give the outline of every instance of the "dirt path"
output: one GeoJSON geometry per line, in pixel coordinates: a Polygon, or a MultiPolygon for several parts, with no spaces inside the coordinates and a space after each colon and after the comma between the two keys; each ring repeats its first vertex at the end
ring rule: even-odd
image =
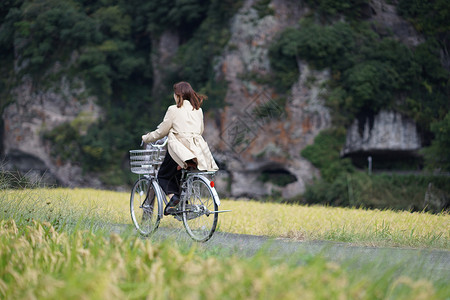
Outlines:
{"type": "MultiPolygon", "coordinates": [[[[190,245],[196,244],[199,248],[211,250],[220,255],[235,255],[245,257],[250,257],[261,251],[268,252],[273,259],[288,259],[292,262],[300,264],[308,257],[320,255],[328,260],[348,265],[351,269],[369,265],[373,268],[377,268],[381,271],[391,269],[400,274],[411,276],[421,271],[421,278],[427,278],[431,280],[447,279],[450,283],[450,251],[442,250],[399,248],[387,248],[356,246],[351,244],[323,241],[297,241],[288,239],[268,238],[269,237],[216,232],[211,240],[205,243],[196,243],[191,240],[183,229],[175,229],[159,228],[151,240],[163,240],[172,239],[179,243],[190,245]]],[[[133,229],[131,225],[127,229],[133,229]]]]}
{"type": "Polygon", "coordinates": [[[391,268],[396,268],[398,271],[408,273],[420,270],[427,273],[430,279],[448,278],[450,282],[450,251],[440,250],[402,248],[386,248],[357,246],[346,243],[342,243],[323,241],[297,241],[286,239],[276,239],[257,236],[243,235],[224,233],[217,233],[210,243],[221,248],[227,248],[233,254],[237,253],[248,256],[253,255],[262,249],[271,253],[273,257],[281,258],[285,257],[300,263],[307,255],[312,256],[319,255],[334,262],[345,263],[354,267],[370,264],[372,268],[378,268],[382,269],[391,268]]]}

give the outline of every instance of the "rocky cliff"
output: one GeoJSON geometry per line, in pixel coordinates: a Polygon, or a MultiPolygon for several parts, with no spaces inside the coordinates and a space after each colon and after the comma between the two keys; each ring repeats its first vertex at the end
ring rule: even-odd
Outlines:
{"type": "Polygon", "coordinates": [[[342,153],[344,155],[350,155],[354,153],[363,152],[373,153],[374,152],[406,152],[413,153],[421,148],[421,141],[414,122],[398,113],[391,111],[382,111],[372,119],[368,118],[361,121],[355,120],[348,130],[345,144],[342,153]]]}
{"type": "Polygon", "coordinates": [[[305,146],[311,143],[319,131],[330,126],[330,116],[320,97],[319,85],[329,78],[328,72],[313,71],[302,61],[298,62],[300,77],[289,92],[286,101],[279,101],[278,96],[272,88],[246,77],[249,74],[264,76],[270,72],[268,48],[275,37],[288,26],[298,26],[298,21],[309,9],[289,1],[271,1],[272,14],[261,18],[253,6],[256,1],[245,1],[244,5],[233,19],[231,26],[232,36],[216,67],[228,83],[228,89],[225,99],[227,105],[219,117],[219,126],[210,120],[206,137],[217,156],[218,161],[225,167],[229,185],[228,192],[231,197],[251,196],[249,197],[272,195],[285,197],[292,197],[304,191],[305,187],[319,172],[305,159],[301,157],[300,152],[305,146]],[[282,176],[289,178],[286,182],[279,183],[269,179],[282,176]],[[312,77],[316,79],[314,84],[309,85],[305,82],[312,77]]]}
{"type": "MultiPolygon", "coordinates": [[[[260,18],[254,7],[255,1],[248,0],[233,19],[231,30],[232,36],[217,66],[218,71],[228,81],[228,90],[225,99],[228,105],[221,114],[218,127],[211,121],[207,135],[208,141],[215,147],[218,158],[226,168],[225,181],[229,183],[228,194],[233,197],[278,195],[287,198],[303,193],[307,184],[320,175],[312,165],[300,155],[301,150],[312,143],[317,134],[331,125],[330,115],[321,96],[321,86],[331,77],[327,70],[321,72],[310,69],[305,62],[298,58],[297,65],[300,74],[297,82],[292,87],[284,104],[277,101],[278,95],[269,87],[247,78],[247,74],[267,75],[270,71],[268,55],[268,46],[285,27],[299,27],[298,21],[310,10],[301,4],[288,1],[273,1],[269,4],[274,14],[260,18]],[[266,179],[286,176],[289,173],[291,180],[282,184],[266,179]],[[266,113],[263,118],[259,113],[262,109],[266,113]]],[[[378,146],[386,151],[394,151],[400,149],[417,150],[420,144],[415,124],[395,112],[377,115],[375,127],[366,128],[363,135],[359,135],[358,125],[353,125],[350,129],[343,154],[347,155],[353,151],[360,152],[369,151],[378,146]]],[[[411,25],[396,14],[394,6],[382,1],[371,1],[368,16],[376,30],[382,33],[392,32],[396,38],[408,45],[414,46],[423,41],[411,25]]]]}
{"type": "MultiPolygon", "coordinates": [[[[271,73],[268,55],[269,44],[286,28],[299,26],[299,20],[311,11],[301,2],[285,0],[272,0],[269,5],[270,13],[262,16],[256,7],[257,0],[245,0],[230,24],[231,37],[221,55],[217,57],[215,67],[217,77],[226,80],[228,87],[225,97],[226,106],[218,112],[206,116],[205,136],[222,170],[217,176],[221,194],[234,197],[282,196],[288,198],[304,192],[305,186],[321,174],[300,153],[303,148],[312,143],[316,135],[322,130],[331,126],[330,111],[324,106],[322,86],[331,78],[328,70],[320,71],[312,70],[300,56],[296,61],[300,76],[288,92],[286,98],[281,98],[271,86],[254,79],[264,77],[271,73]]],[[[47,177],[46,181],[71,186],[101,186],[100,182],[92,176],[88,179],[76,162],[61,162],[51,157],[48,143],[43,140],[42,133],[64,123],[84,118],[84,123],[95,122],[102,114],[101,110],[95,103],[95,98],[87,95],[83,80],[69,80],[63,76],[48,88],[36,85],[30,78],[26,78],[13,91],[14,103],[5,108],[3,115],[4,127],[3,145],[7,169],[18,169],[32,177],[47,177]]],[[[362,134],[356,122],[349,130],[343,154],[381,147],[379,141],[383,140],[385,150],[401,148],[416,149],[421,145],[415,133],[415,125],[394,112],[386,112],[377,117],[374,127],[364,124],[362,134]]],[[[422,41],[410,24],[396,15],[394,6],[378,0],[371,2],[367,17],[373,21],[378,32],[393,32],[398,39],[409,45],[416,45],[422,41]]],[[[156,97],[164,78],[164,70],[173,68],[170,64],[180,44],[180,38],[176,32],[168,31],[152,41],[154,48],[151,55],[154,77],[153,93],[156,97]]]]}
{"type": "Polygon", "coordinates": [[[12,92],[15,102],[5,108],[3,113],[4,127],[3,147],[4,151],[4,168],[8,170],[18,170],[32,182],[40,182],[46,184],[61,184],[65,186],[86,186],[101,187],[101,182],[93,177],[89,177],[82,173],[81,167],[75,162],[64,162],[54,159],[50,154],[50,145],[43,140],[43,133],[53,129],[59,125],[76,120],[87,126],[98,119],[101,115],[101,110],[95,103],[95,97],[85,95],[86,90],[83,81],[77,79],[70,81],[64,75],[56,82],[52,83],[50,89],[35,84],[31,78],[25,76],[22,81],[12,92]]]}

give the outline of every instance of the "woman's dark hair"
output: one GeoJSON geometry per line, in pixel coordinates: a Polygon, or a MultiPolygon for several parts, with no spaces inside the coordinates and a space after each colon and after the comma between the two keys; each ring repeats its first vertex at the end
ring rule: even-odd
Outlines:
{"type": "Polygon", "coordinates": [[[191,104],[194,108],[198,110],[201,106],[203,102],[203,100],[207,99],[207,96],[196,93],[188,82],[179,82],[173,85],[173,87],[175,95],[178,97],[177,106],[177,107],[181,107],[183,105],[183,101],[181,100],[189,100],[191,104]]]}

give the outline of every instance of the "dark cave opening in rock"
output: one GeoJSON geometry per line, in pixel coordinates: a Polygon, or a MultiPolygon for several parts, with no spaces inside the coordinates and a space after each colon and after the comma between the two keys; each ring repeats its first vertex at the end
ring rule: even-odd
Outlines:
{"type": "Polygon", "coordinates": [[[275,168],[264,169],[258,177],[258,180],[265,183],[269,182],[281,187],[283,187],[289,184],[297,181],[297,177],[287,170],[279,167],[275,168]]]}
{"type": "Polygon", "coordinates": [[[61,185],[61,182],[51,173],[43,160],[38,157],[28,153],[15,149],[4,156],[4,174],[6,177],[8,185],[12,187],[18,187],[57,186],[61,185]]]}
{"type": "Polygon", "coordinates": [[[369,164],[372,171],[422,171],[424,163],[423,157],[414,151],[407,151],[377,150],[375,151],[362,151],[349,154],[345,156],[350,158],[354,166],[360,169],[369,169],[369,164]]]}

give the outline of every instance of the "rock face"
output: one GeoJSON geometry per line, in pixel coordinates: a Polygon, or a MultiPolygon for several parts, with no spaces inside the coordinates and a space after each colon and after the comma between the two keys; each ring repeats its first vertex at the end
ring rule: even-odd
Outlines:
{"type": "MultiPolygon", "coordinates": [[[[268,47],[276,36],[287,27],[298,27],[298,20],[308,13],[308,8],[297,2],[274,0],[269,4],[274,14],[260,18],[254,7],[255,1],[247,0],[233,20],[231,27],[232,35],[227,48],[219,60],[217,68],[228,83],[228,90],[225,100],[228,105],[214,122],[210,122],[206,138],[210,144],[214,145],[214,152],[227,171],[223,176],[229,184],[228,189],[220,191],[233,197],[278,195],[288,198],[304,192],[306,184],[319,175],[317,170],[300,155],[301,150],[313,142],[315,136],[322,130],[331,126],[330,115],[320,96],[320,85],[330,78],[329,71],[312,71],[300,57],[297,62],[300,75],[298,81],[293,85],[285,104],[277,100],[277,94],[272,89],[246,77],[249,74],[264,76],[270,72],[268,53],[268,47]],[[287,173],[294,176],[295,181],[281,187],[271,182],[263,182],[262,177],[267,171],[280,176],[287,173]],[[261,118],[261,109],[266,116],[261,118]]],[[[382,112],[376,119],[376,124],[373,128],[367,124],[362,135],[359,135],[359,125],[350,127],[344,154],[381,149],[388,151],[412,151],[420,148],[420,142],[414,123],[393,112],[382,112]]],[[[369,3],[370,12],[366,15],[373,23],[376,30],[381,34],[392,34],[400,41],[410,46],[415,46],[424,41],[409,23],[397,15],[395,6],[380,0],[374,0],[369,3]]]]}
{"type": "Polygon", "coordinates": [[[3,140],[5,160],[4,168],[11,170],[19,170],[33,182],[38,181],[49,184],[61,184],[67,186],[100,186],[100,181],[83,176],[81,168],[73,163],[63,163],[50,157],[50,146],[41,138],[44,132],[64,123],[72,121],[77,118],[82,118],[85,123],[95,121],[101,114],[101,110],[95,103],[95,97],[84,97],[85,89],[82,81],[76,80],[69,82],[64,76],[48,90],[34,88],[31,78],[24,78],[23,82],[13,90],[13,95],[16,101],[5,108],[3,113],[4,127],[4,135],[3,140]]]}
{"type": "Polygon", "coordinates": [[[161,96],[162,85],[164,79],[163,74],[168,74],[172,70],[176,68],[173,62],[173,58],[175,55],[178,49],[180,41],[180,38],[177,32],[167,30],[159,36],[155,38],[152,38],[152,43],[155,47],[151,55],[151,57],[153,68],[153,79],[152,96],[156,99],[161,96]]]}
{"type": "Polygon", "coordinates": [[[272,41],[288,26],[298,26],[298,20],[309,10],[297,3],[286,1],[272,1],[270,5],[275,13],[261,18],[253,6],[256,1],[245,1],[243,6],[234,18],[231,27],[232,34],[227,48],[219,60],[217,68],[228,83],[228,89],[225,99],[227,105],[215,122],[209,121],[205,137],[212,148],[216,158],[227,172],[223,177],[228,177],[229,188],[221,192],[233,197],[257,197],[271,195],[287,198],[303,193],[306,184],[319,174],[317,170],[305,159],[301,157],[300,152],[304,147],[312,143],[315,136],[322,130],[330,126],[330,116],[321,99],[319,86],[330,77],[328,71],[321,72],[310,70],[305,62],[298,61],[300,76],[298,80],[293,86],[285,101],[280,101],[274,90],[251,79],[246,79],[246,75],[251,74],[259,76],[267,75],[270,71],[268,48],[272,41]],[[282,186],[270,181],[265,181],[261,178],[264,173],[271,174],[276,177],[286,175],[295,179],[282,186]],[[310,84],[311,78],[314,83],[310,84]]]}
{"type": "Polygon", "coordinates": [[[373,23],[376,31],[380,34],[385,35],[391,35],[391,34],[403,43],[409,46],[416,46],[424,41],[423,37],[419,35],[412,25],[404,19],[400,17],[397,13],[396,5],[389,4],[384,0],[372,0],[370,2],[371,14],[370,19],[373,23]]]}
{"type": "Polygon", "coordinates": [[[414,152],[421,148],[421,141],[414,122],[398,113],[391,111],[382,111],[375,116],[373,120],[365,119],[362,124],[356,119],[348,130],[345,145],[342,151],[342,155],[348,155],[353,153],[364,152],[396,151],[403,152],[414,152]]]}
{"type": "MultiPolygon", "coordinates": [[[[257,9],[260,0],[244,0],[241,9],[233,18],[230,27],[231,37],[224,51],[217,59],[215,70],[218,77],[227,81],[228,89],[225,98],[226,106],[219,112],[205,116],[205,137],[222,170],[215,176],[220,195],[236,197],[257,197],[271,195],[289,198],[304,192],[305,186],[321,174],[299,152],[312,142],[319,132],[331,126],[330,114],[321,97],[321,87],[330,77],[329,71],[316,71],[309,68],[306,62],[298,58],[299,77],[283,99],[270,87],[253,78],[266,77],[271,72],[268,51],[271,44],[285,28],[299,26],[299,20],[311,11],[300,1],[272,0],[269,5],[269,14],[262,16],[257,9]],[[287,178],[284,182],[266,179],[287,178]]],[[[55,161],[50,155],[50,147],[42,138],[42,133],[64,123],[88,116],[86,122],[96,121],[102,114],[101,110],[95,103],[95,98],[87,96],[82,81],[69,81],[64,77],[46,90],[33,86],[32,79],[26,78],[13,92],[14,103],[4,109],[3,154],[6,158],[6,168],[19,170],[28,175],[32,180],[43,179],[47,182],[71,186],[88,186],[101,187],[101,183],[92,176],[86,176],[77,164],[55,161]]],[[[413,151],[420,148],[420,141],[413,123],[395,112],[381,112],[373,121],[355,122],[349,129],[343,156],[360,151],[391,150],[413,151]]],[[[366,17],[373,21],[376,30],[381,33],[392,31],[399,40],[411,46],[416,45],[422,41],[409,23],[397,16],[394,6],[382,0],[372,0],[366,17]]],[[[153,95],[156,99],[168,70],[176,68],[170,64],[180,45],[180,36],[175,32],[168,31],[151,39],[154,46],[151,56],[154,75],[153,95]]]]}

